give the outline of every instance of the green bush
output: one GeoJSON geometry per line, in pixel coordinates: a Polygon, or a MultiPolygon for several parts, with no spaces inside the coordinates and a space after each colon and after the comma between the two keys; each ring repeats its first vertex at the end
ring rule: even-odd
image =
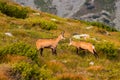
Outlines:
{"type": "Polygon", "coordinates": [[[100,28],[105,29],[108,31],[118,31],[116,29],[112,27],[102,23],[98,22],[92,22],[84,21],[80,21],[82,22],[89,25],[96,26],[100,28]]]}
{"type": "Polygon", "coordinates": [[[19,62],[21,63],[16,63],[12,65],[12,69],[13,69],[12,73],[13,75],[19,77],[19,80],[40,80],[40,70],[38,66],[39,65],[33,64],[32,64],[24,62],[19,62]],[[19,75],[20,76],[18,76],[18,75],[19,75]]]}
{"type": "Polygon", "coordinates": [[[0,0],[0,10],[2,13],[7,15],[8,16],[18,18],[23,18],[23,19],[27,17],[28,10],[26,9],[28,8],[24,8],[13,5],[11,5],[5,2],[1,2],[0,0]]]}
{"type": "Polygon", "coordinates": [[[47,69],[46,65],[45,65],[41,67],[40,70],[40,80],[50,80],[48,79],[52,78],[52,76],[53,72],[49,69],[47,69]]]}
{"type": "MultiPolygon", "coordinates": [[[[27,22],[27,26],[41,26],[39,27],[46,30],[50,30],[57,29],[57,26],[55,22],[50,21],[42,19],[38,17],[34,17],[36,18],[27,18],[26,21],[27,22]]],[[[26,26],[25,25],[25,27],[26,27],[26,26]]]]}
{"type": "Polygon", "coordinates": [[[7,54],[16,54],[29,57],[30,58],[33,60],[37,59],[38,56],[36,48],[33,47],[28,44],[27,44],[24,42],[18,42],[11,44],[7,46],[0,49],[0,56],[3,56],[7,54]]]}
{"type": "Polygon", "coordinates": [[[102,53],[106,55],[108,59],[115,59],[117,57],[118,53],[117,54],[117,49],[113,43],[105,41],[97,43],[95,45],[98,52],[98,53],[102,53]]]}
{"type": "Polygon", "coordinates": [[[13,68],[12,72],[12,76],[13,75],[20,78],[18,79],[20,80],[47,80],[52,77],[52,71],[46,68],[45,67],[45,66],[40,67],[36,64],[33,64],[25,62],[19,62],[21,63],[16,63],[12,65],[12,70],[13,68]]]}
{"type": "Polygon", "coordinates": [[[45,20],[41,20],[40,23],[41,28],[44,29],[48,30],[57,29],[57,25],[54,23],[50,21],[45,20]]]}

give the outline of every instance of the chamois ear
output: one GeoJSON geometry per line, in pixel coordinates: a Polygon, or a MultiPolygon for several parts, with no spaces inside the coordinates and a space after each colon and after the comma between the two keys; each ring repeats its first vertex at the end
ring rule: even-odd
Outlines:
{"type": "Polygon", "coordinates": [[[70,37],[69,41],[71,42],[72,40],[70,37]]]}
{"type": "Polygon", "coordinates": [[[61,34],[64,35],[65,31],[62,31],[61,34]]]}

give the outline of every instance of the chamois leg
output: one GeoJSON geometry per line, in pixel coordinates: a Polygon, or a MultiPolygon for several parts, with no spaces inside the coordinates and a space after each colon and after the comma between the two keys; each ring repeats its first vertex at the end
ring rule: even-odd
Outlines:
{"type": "Polygon", "coordinates": [[[80,49],[76,48],[76,52],[79,56],[79,50],[80,49]]]}
{"type": "Polygon", "coordinates": [[[53,54],[57,55],[56,50],[56,48],[52,48],[52,54],[55,55],[53,54]]]}
{"type": "Polygon", "coordinates": [[[81,48],[78,48],[83,52],[79,54],[83,57],[85,57],[86,53],[86,50],[81,48]]]}
{"type": "Polygon", "coordinates": [[[52,52],[52,55],[54,55],[54,50],[55,49],[51,48],[52,52]]]}
{"type": "Polygon", "coordinates": [[[54,54],[57,55],[56,49],[54,49],[54,54]]]}
{"type": "Polygon", "coordinates": [[[99,58],[99,57],[95,50],[93,50],[94,54],[95,57],[98,58],[99,58]]]}
{"type": "Polygon", "coordinates": [[[41,48],[40,51],[41,56],[42,56],[43,48],[41,48]]]}

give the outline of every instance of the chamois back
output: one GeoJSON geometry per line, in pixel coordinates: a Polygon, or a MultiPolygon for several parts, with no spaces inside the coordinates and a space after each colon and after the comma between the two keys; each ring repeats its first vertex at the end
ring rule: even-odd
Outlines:
{"type": "Polygon", "coordinates": [[[97,58],[99,57],[97,53],[96,52],[94,45],[93,45],[90,43],[82,41],[77,41],[79,42],[75,41],[72,41],[70,38],[70,42],[69,45],[71,45],[77,48],[77,55],[78,53],[79,48],[80,49],[84,50],[88,50],[90,52],[97,58]]]}

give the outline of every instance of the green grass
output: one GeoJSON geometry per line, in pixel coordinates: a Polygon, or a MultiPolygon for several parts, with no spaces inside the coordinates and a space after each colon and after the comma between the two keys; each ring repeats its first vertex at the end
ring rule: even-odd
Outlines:
{"type": "MultiPolygon", "coordinates": [[[[119,75],[120,67],[119,69],[120,63],[120,57],[119,53],[120,41],[120,33],[117,31],[107,27],[107,29],[105,25],[99,26],[99,24],[95,25],[71,19],[65,19],[49,14],[41,12],[39,12],[41,16],[36,16],[31,12],[32,10],[28,11],[30,12],[27,18],[23,19],[15,18],[8,16],[2,13],[0,13],[0,44],[1,45],[0,50],[0,73],[4,73],[3,72],[7,73],[7,75],[0,74],[0,78],[1,77],[1,75],[3,80],[5,75],[6,77],[4,78],[13,79],[29,80],[31,79],[40,80],[101,80],[119,80],[120,78],[120,73],[119,75]],[[78,56],[76,53],[76,48],[71,46],[68,46],[69,42],[69,38],[71,38],[73,33],[84,34],[84,33],[89,34],[91,38],[89,40],[85,40],[95,45],[97,52],[100,57],[99,59],[96,59],[91,53],[87,52],[84,55],[83,51],[80,51],[78,56]],[[43,54],[43,56],[40,56],[39,52],[36,50],[35,43],[37,39],[42,38],[57,38],[57,36],[63,31],[65,31],[65,35],[64,35],[66,39],[59,42],[57,49],[57,56],[53,55],[52,56],[52,51],[49,49],[44,49],[43,54]],[[3,63],[4,65],[8,65],[10,66],[6,67],[11,72],[5,71],[3,71],[3,63]],[[110,34],[111,35],[106,35],[102,33],[99,31],[103,32],[107,30],[110,34]],[[6,32],[9,32],[14,36],[12,37],[5,35],[6,32]],[[87,29],[85,28],[89,26],[91,25],[94,27],[91,29],[87,29]],[[53,19],[53,18],[57,20],[56,22],[50,20],[53,19]],[[96,40],[96,41],[92,39],[93,38],[97,39],[96,40]],[[92,61],[93,65],[90,64],[92,61]]],[[[33,11],[35,12],[33,13],[37,12],[39,11],[33,11]]],[[[15,7],[15,4],[11,4],[14,5],[15,7]]]]}

